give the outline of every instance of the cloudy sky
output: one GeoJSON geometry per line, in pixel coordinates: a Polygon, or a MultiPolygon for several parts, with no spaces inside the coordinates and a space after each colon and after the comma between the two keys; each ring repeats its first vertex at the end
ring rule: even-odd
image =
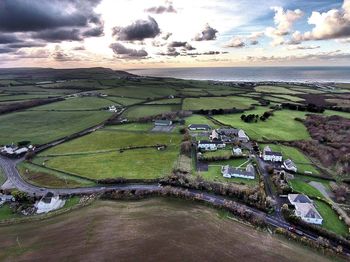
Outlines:
{"type": "Polygon", "coordinates": [[[255,0],[80,0],[0,0],[0,67],[13,67],[34,66],[63,68],[101,66],[113,68],[128,68],[226,66],[335,65],[350,65],[350,0],[271,0],[267,1],[255,0]]]}

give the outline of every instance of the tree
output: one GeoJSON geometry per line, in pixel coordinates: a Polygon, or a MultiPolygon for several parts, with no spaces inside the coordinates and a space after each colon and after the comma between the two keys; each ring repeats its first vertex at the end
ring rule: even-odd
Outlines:
{"type": "Polygon", "coordinates": [[[29,200],[29,197],[27,193],[22,191],[17,190],[13,190],[15,191],[11,191],[13,192],[11,193],[14,198],[18,201],[24,202],[29,200]]]}
{"type": "Polygon", "coordinates": [[[191,142],[189,141],[186,141],[182,142],[180,147],[181,153],[182,154],[186,155],[190,155],[191,151],[191,142]]]}

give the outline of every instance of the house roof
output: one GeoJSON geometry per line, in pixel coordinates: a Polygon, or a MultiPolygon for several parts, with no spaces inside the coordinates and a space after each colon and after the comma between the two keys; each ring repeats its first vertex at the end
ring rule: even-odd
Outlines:
{"type": "Polygon", "coordinates": [[[171,120],[155,120],[155,124],[165,124],[169,125],[173,123],[172,122],[171,120]]]}
{"type": "Polygon", "coordinates": [[[321,215],[318,212],[312,204],[308,203],[296,203],[295,206],[297,215],[305,218],[309,218],[322,219],[321,215]]]}
{"type": "Polygon", "coordinates": [[[223,166],[222,169],[222,173],[232,175],[240,175],[248,177],[255,177],[255,174],[253,172],[245,171],[242,170],[237,168],[232,167],[227,165],[228,166],[223,166]]]}
{"type": "Polygon", "coordinates": [[[199,144],[214,144],[212,145],[224,144],[224,142],[218,140],[216,141],[212,141],[202,140],[197,143],[199,144]]]}
{"type": "Polygon", "coordinates": [[[278,152],[269,151],[265,151],[264,154],[267,155],[282,156],[282,153],[278,152]]]}
{"type": "Polygon", "coordinates": [[[211,129],[211,127],[209,125],[205,124],[191,124],[187,127],[191,128],[200,129],[211,129]]]}
{"type": "Polygon", "coordinates": [[[284,165],[285,165],[289,168],[296,167],[296,166],[292,160],[290,159],[288,159],[284,161],[284,165]]]}
{"type": "Polygon", "coordinates": [[[290,194],[289,193],[288,198],[292,204],[295,203],[312,203],[312,202],[308,197],[308,196],[301,194],[290,194]]]}
{"type": "Polygon", "coordinates": [[[217,130],[219,134],[228,135],[237,135],[239,130],[234,128],[221,128],[217,130]]]}

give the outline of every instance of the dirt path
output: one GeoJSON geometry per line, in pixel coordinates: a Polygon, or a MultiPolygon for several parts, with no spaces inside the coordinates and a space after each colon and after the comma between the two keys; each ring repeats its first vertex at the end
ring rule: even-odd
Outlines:
{"type": "Polygon", "coordinates": [[[332,198],[331,200],[332,194],[333,193],[328,192],[328,191],[322,183],[314,181],[310,181],[312,182],[309,182],[309,184],[321,192],[322,195],[327,199],[333,202],[332,198]]]}

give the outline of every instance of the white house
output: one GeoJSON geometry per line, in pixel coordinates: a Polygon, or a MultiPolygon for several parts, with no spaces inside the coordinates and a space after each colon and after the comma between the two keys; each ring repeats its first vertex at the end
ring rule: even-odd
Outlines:
{"type": "Polygon", "coordinates": [[[278,162],[282,162],[282,154],[278,152],[266,151],[264,150],[263,156],[263,160],[265,161],[278,162]]]}
{"type": "Polygon", "coordinates": [[[300,194],[290,194],[289,193],[288,198],[290,202],[295,208],[295,215],[299,217],[304,221],[308,223],[320,225],[322,225],[323,221],[323,219],[319,213],[314,206],[312,202],[309,198],[308,196],[300,194]]]}
{"type": "Polygon", "coordinates": [[[213,140],[218,140],[219,139],[219,135],[217,131],[215,130],[216,129],[212,130],[212,132],[210,136],[210,139],[213,140]]]}
{"type": "Polygon", "coordinates": [[[223,177],[228,178],[232,178],[232,177],[248,179],[254,179],[255,177],[255,173],[250,171],[244,171],[240,169],[232,167],[231,167],[228,165],[224,166],[222,166],[221,171],[223,177]]]}
{"type": "Polygon", "coordinates": [[[59,198],[61,197],[57,196],[53,196],[52,194],[48,193],[48,194],[35,204],[35,206],[37,209],[36,213],[39,214],[43,213],[47,213],[49,212],[63,207],[65,203],[65,200],[59,198]]]}
{"type": "Polygon", "coordinates": [[[239,141],[246,142],[250,141],[249,140],[249,137],[245,134],[244,130],[240,129],[238,132],[238,137],[239,141]]]}
{"type": "Polygon", "coordinates": [[[216,151],[218,148],[216,143],[208,141],[199,141],[198,145],[198,149],[200,149],[206,151],[216,151]]]}
{"type": "Polygon", "coordinates": [[[234,148],[232,149],[233,155],[237,156],[241,156],[242,154],[242,149],[238,147],[236,148],[234,148]]]}
{"type": "Polygon", "coordinates": [[[111,105],[113,106],[109,106],[108,110],[111,112],[115,112],[113,113],[117,112],[117,109],[115,105],[111,105]]]}
{"type": "Polygon", "coordinates": [[[188,127],[189,130],[194,131],[199,130],[206,131],[211,130],[211,127],[209,125],[205,124],[190,124],[188,127]]]}
{"type": "Polygon", "coordinates": [[[12,195],[6,195],[0,194],[0,208],[4,203],[8,202],[12,202],[16,200],[15,199],[12,195]]]}
{"type": "Polygon", "coordinates": [[[297,168],[293,161],[290,159],[288,159],[283,162],[283,167],[287,170],[294,172],[297,172],[297,168]]]}
{"type": "Polygon", "coordinates": [[[170,126],[174,123],[170,120],[155,120],[154,125],[157,126],[170,126]]]}

